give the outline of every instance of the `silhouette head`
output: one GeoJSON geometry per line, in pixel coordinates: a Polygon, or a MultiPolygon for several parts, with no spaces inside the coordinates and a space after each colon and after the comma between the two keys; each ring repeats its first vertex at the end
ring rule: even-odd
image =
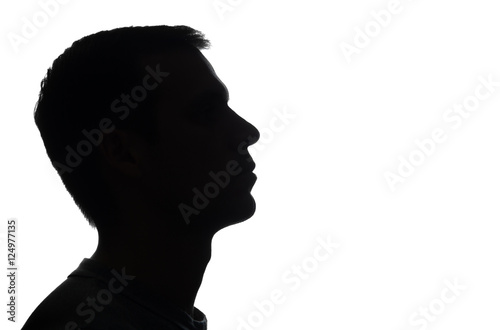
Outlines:
{"type": "Polygon", "coordinates": [[[130,27],[100,32],[80,39],[55,60],[44,79],[34,115],[50,160],[58,172],[66,188],[91,225],[101,231],[139,223],[153,230],[160,228],[178,231],[202,231],[212,234],[229,225],[248,219],[255,212],[255,202],[250,192],[256,178],[252,171],[255,165],[246,149],[260,138],[257,129],[239,116],[228,106],[229,92],[200,50],[208,48],[209,43],[200,32],[185,26],[155,26],[150,27],[130,27]]]}

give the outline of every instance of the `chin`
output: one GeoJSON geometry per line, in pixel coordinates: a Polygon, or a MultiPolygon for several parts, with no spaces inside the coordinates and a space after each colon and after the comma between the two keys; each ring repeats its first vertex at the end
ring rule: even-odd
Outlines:
{"type": "Polygon", "coordinates": [[[214,234],[218,231],[226,227],[243,222],[253,216],[256,210],[256,204],[254,199],[249,192],[246,196],[237,196],[216,202],[216,200],[204,210],[201,211],[199,215],[193,217],[192,222],[187,226],[193,226],[193,228],[198,228],[206,230],[210,230],[214,234]]]}

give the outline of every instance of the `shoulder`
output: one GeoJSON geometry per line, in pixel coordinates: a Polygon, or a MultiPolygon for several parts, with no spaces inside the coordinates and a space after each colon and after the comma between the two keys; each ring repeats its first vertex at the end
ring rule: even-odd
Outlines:
{"type": "Polygon", "coordinates": [[[79,329],[78,324],[92,316],[91,310],[87,311],[88,304],[92,302],[99,289],[98,282],[90,278],[83,279],[70,277],[63,282],[44,299],[32,313],[21,330],[43,330],[48,329],[52,330],[56,329],[69,330],[79,329]]]}

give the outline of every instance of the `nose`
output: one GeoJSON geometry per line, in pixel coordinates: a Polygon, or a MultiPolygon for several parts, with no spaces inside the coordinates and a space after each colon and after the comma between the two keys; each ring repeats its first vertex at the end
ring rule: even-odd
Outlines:
{"type": "Polygon", "coordinates": [[[231,139],[230,149],[237,150],[239,154],[244,155],[248,155],[247,147],[254,144],[260,139],[260,133],[257,128],[247,121],[235,113],[234,112],[236,119],[233,128],[234,130],[233,139],[231,139]]]}

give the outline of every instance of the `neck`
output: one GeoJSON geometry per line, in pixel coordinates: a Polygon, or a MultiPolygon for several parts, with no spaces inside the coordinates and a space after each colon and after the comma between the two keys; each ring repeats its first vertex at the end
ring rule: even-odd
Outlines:
{"type": "Polygon", "coordinates": [[[194,318],[194,303],[207,265],[211,256],[211,243],[213,235],[209,235],[198,232],[192,232],[185,230],[180,232],[172,229],[146,228],[142,222],[142,226],[134,226],[134,229],[124,225],[110,233],[99,231],[99,244],[91,258],[116,269],[125,268],[127,273],[135,275],[136,279],[153,288],[157,292],[190,315],[194,318]]]}

